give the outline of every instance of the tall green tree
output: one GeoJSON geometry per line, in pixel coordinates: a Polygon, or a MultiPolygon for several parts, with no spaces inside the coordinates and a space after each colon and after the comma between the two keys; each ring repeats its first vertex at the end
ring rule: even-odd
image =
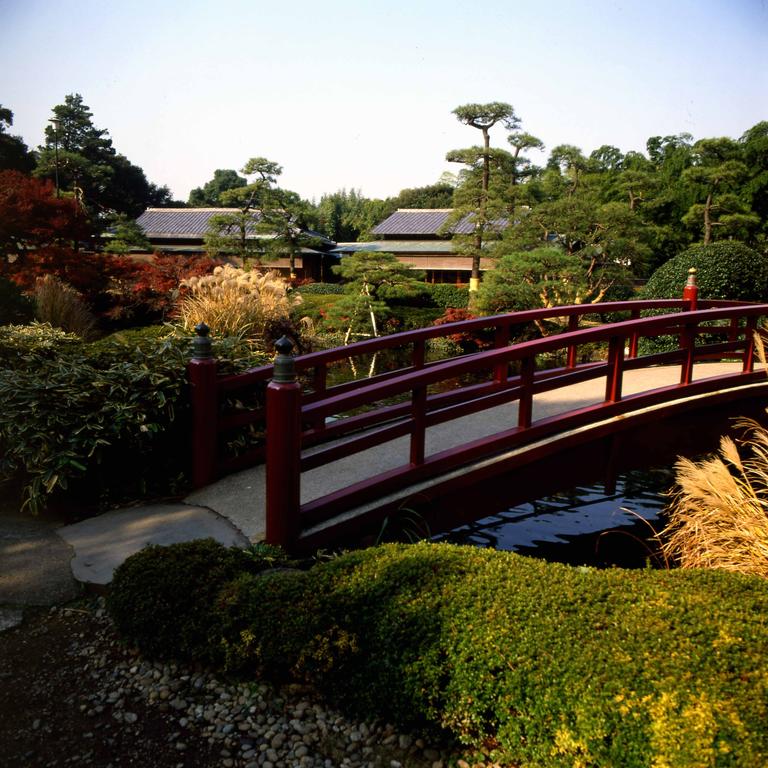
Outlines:
{"type": "Polygon", "coordinates": [[[748,169],[743,160],[743,147],[731,138],[702,139],[693,146],[694,164],[683,172],[682,180],[696,190],[697,200],[681,219],[685,224],[701,231],[703,245],[709,245],[715,238],[715,230],[721,230],[724,236],[734,236],[738,239],[747,239],[750,231],[756,229],[760,223],[759,217],[750,211],[747,204],[738,194],[739,186],[748,176],[748,169]]]}
{"type": "Polygon", "coordinates": [[[745,132],[739,140],[743,148],[743,158],[748,170],[749,177],[744,186],[743,191],[744,198],[750,209],[762,222],[761,235],[764,241],[768,238],[768,121],[761,121],[745,132]]]}
{"type": "Polygon", "coordinates": [[[35,166],[35,159],[25,143],[20,137],[11,135],[7,132],[13,124],[13,112],[0,104],[0,170],[13,170],[25,173],[31,173],[35,166]]]}
{"type": "Polygon", "coordinates": [[[188,200],[188,204],[193,207],[219,207],[223,206],[222,193],[247,186],[247,179],[231,169],[216,169],[212,179],[202,186],[191,190],[188,200]]]}
{"type": "Polygon", "coordinates": [[[519,128],[520,122],[511,105],[499,101],[485,104],[469,104],[458,107],[452,112],[460,122],[481,131],[483,144],[466,149],[450,151],[445,158],[450,162],[457,162],[466,166],[460,175],[460,181],[454,195],[454,212],[446,223],[447,232],[462,220],[472,223],[472,235],[455,234],[453,238],[458,252],[469,256],[472,260],[470,291],[476,292],[480,283],[480,267],[484,244],[489,240],[497,239],[506,223],[504,219],[507,212],[505,193],[509,186],[498,178],[503,169],[510,167],[512,157],[510,153],[490,147],[490,130],[499,123],[510,132],[519,128]]]}
{"type": "Polygon", "coordinates": [[[93,115],[80,94],[69,94],[63,103],[52,108],[53,116],[45,130],[45,144],[38,148],[38,162],[35,175],[56,182],[59,193],[70,194],[84,206],[96,222],[110,213],[122,213],[136,218],[147,206],[167,201],[170,196],[168,189],[150,184],[142,170],[116,151],[106,129],[96,128],[92,120],[93,115]]]}

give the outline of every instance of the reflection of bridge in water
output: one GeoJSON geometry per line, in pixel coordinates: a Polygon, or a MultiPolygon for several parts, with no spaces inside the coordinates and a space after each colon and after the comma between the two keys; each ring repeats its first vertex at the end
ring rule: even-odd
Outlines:
{"type": "Polygon", "coordinates": [[[202,352],[189,364],[195,413],[195,481],[199,489],[188,501],[205,506],[215,496],[218,508],[253,540],[262,539],[304,550],[364,535],[399,508],[417,508],[435,532],[465,520],[486,516],[495,497],[514,504],[595,471],[611,474],[621,462],[663,458],[663,449],[679,450],[680,438],[689,437],[700,447],[701,423],[722,429],[715,415],[728,412],[736,401],[754,401],[768,391],[766,374],[754,371],[753,332],[760,316],[768,315],[768,306],[701,301],[694,312],[690,302],[669,300],[563,307],[483,318],[399,334],[292,358],[288,344],[280,349],[275,364],[231,377],[216,377],[216,364],[202,352]],[[328,385],[328,369],[342,359],[389,349],[409,350],[407,365],[362,380],[328,385]],[[427,361],[426,349],[431,339],[479,332],[492,328],[493,348],[455,358],[427,361]],[[266,443],[236,457],[220,456],[220,448],[230,434],[241,428],[266,431],[266,443]],[[529,341],[509,343],[528,324],[558,320],[564,331],[529,341]],[[666,351],[643,354],[643,339],[666,338],[666,351]],[[689,429],[694,414],[699,414],[696,432],[689,429]]]}

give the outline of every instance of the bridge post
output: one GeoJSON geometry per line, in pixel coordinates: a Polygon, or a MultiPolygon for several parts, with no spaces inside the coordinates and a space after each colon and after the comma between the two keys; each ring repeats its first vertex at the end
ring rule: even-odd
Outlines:
{"type": "Polygon", "coordinates": [[[623,369],[625,344],[625,337],[612,336],[609,341],[607,368],[605,402],[614,403],[620,401],[622,397],[623,369]]]}
{"type": "Polygon", "coordinates": [[[210,329],[204,322],[195,326],[196,335],[193,342],[193,358],[188,362],[187,369],[190,388],[192,415],[192,479],[194,488],[199,488],[212,482],[216,478],[218,405],[217,398],[217,362],[212,353],[211,341],[209,337],[210,329]]]}
{"type": "Polygon", "coordinates": [[[266,399],[267,448],[266,453],[266,542],[290,549],[297,539],[300,531],[299,517],[300,507],[301,398],[301,387],[296,378],[294,359],[291,354],[294,345],[285,336],[276,343],[277,354],[274,363],[274,377],[267,386],[266,399]]]}

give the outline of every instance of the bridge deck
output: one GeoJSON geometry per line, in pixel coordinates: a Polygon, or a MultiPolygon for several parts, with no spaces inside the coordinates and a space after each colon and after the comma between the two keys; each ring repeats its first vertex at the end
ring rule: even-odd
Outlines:
{"type": "MultiPolygon", "coordinates": [[[[265,535],[265,469],[263,465],[231,475],[192,494],[186,499],[188,503],[209,508],[232,521],[252,542],[263,540],[265,535]]],[[[370,476],[408,463],[409,438],[402,437],[302,474],[301,485],[301,500],[303,504],[349,486],[370,476]]],[[[517,424],[517,403],[513,402],[432,427],[427,430],[426,456],[494,433],[517,424]]],[[[605,379],[600,378],[535,395],[533,406],[533,421],[604,402],[605,379]]],[[[672,366],[624,371],[623,396],[677,384],[680,376],[680,366],[672,366]]],[[[699,363],[694,368],[694,380],[740,371],[741,363],[699,363]]],[[[403,499],[420,489],[412,486],[398,493],[403,499]]],[[[426,485],[438,482],[432,479],[426,485]]],[[[344,516],[355,515],[353,511],[344,516]]]]}

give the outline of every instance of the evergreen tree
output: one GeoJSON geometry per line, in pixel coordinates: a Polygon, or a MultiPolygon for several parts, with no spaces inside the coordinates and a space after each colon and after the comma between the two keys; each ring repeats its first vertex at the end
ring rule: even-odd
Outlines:
{"type": "Polygon", "coordinates": [[[0,170],[12,170],[30,174],[35,166],[35,160],[33,155],[20,137],[11,135],[7,132],[13,123],[13,112],[0,104],[0,170]]]}
{"type": "Polygon", "coordinates": [[[456,108],[453,113],[460,122],[481,131],[484,146],[450,151],[446,156],[447,161],[460,163],[466,166],[460,174],[459,184],[454,195],[454,212],[445,224],[445,231],[451,232],[462,220],[472,226],[472,234],[455,233],[453,238],[457,252],[469,256],[472,261],[470,291],[475,292],[479,287],[481,258],[485,242],[498,238],[507,222],[508,198],[505,194],[510,186],[498,178],[501,172],[512,165],[512,154],[490,147],[490,129],[500,122],[508,131],[516,130],[521,124],[511,105],[499,101],[486,104],[468,104],[456,108]]]}

